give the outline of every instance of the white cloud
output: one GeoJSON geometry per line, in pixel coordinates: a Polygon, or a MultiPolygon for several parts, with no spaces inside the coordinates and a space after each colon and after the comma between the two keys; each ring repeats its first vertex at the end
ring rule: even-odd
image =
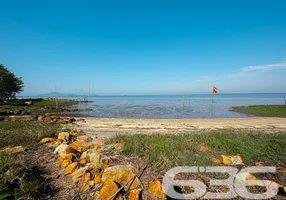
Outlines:
{"type": "Polygon", "coordinates": [[[256,71],[265,72],[278,69],[286,68],[286,62],[282,62],[280,63],[270,64],[266,65],[250,66],[242,68],[241,71],[247,72],[250,71],[256,71]]]}

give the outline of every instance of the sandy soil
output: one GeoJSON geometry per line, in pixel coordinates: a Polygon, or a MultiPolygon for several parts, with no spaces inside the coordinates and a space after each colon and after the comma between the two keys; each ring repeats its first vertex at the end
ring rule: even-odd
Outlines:
{"type": "Polygon", "coordinates": [[[230,129],[238,129],[255,130],[259,130],[267,132],[275,132],[279,131],[286,130],[286,118],[274,118],[255,117],[251,118],[225,118],[203,119],[135,119],[113,118],[85,118],[85,122],[77,121],[77,129],[83,130],[88,134],[90,134],[99,138],[104,138],[113,136],[116,134],[125,133],[136,134],[145,133],[143,134],[166,133],[196,132],[202,132],[211,130],[230,129]]]}

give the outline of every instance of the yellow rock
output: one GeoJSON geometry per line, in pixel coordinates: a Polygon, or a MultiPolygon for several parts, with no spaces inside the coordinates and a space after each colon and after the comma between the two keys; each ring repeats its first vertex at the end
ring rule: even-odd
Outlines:
{"type": "Polygon", "coordinates": [[[96,177],[95,175],[94,183],[97,184],[101,183],[102,181],[102,180],[100,176],[101,175],[97,175],[96,177]]]}
{"type": "Polygon", "coordinates": [[[74,182],[78,182],[85,172],[88,170],[88,166],[86,166],[81,168],[80,168],[72,173],[73,179],[72,177],[73,181],[74,182]]]}
{"type": "Polygon", "coordinates": [[[10,147],[0,150],[0,152],[13,153],[18,153],[22,152],[26,150],[26,148],[22,146],[17,146],[13,147],[10,147]]]}
{"type": "Polygon", "coordinates": [[[154,197],[165,198],[165,193],[161,184],[158,180],[156,181],[154,181],[149,185],[148,190],[150,194],[154,197]]]}
{"type": "Polygon", "coordinates": [[[223,164],[228,165],[243,165],[243,161],[241,157],[239,155],[233,156],[229,156],[221,155],[221,160],[223,164]]]}
{"type": "Polygon", "coordinates": [[[101,153],[103,151],[101,147],[98,145],[96,145],[94,149],[96,150],[94,151],[101,153]]]}
{"type": "Polygon", "coordinates": [[[86,191],[90,188],[89,181],[90,183],[91,174],[87,172],[85,173],[84,173],[82,177],[82,180],[81,185],[82,183],[81,191],[85,192],[86,191]]]}
{"type": "Polygon", "coordinates": [[[31,101],[26,101],[25,104],[28,105],[33,105],[33,102],[31,101]]]}
{"type": "Polygon", "coordinates": [[[92,140],[92,138],[90,136],[86,135],[80,135],[78,136],[77,136],[76,140],[79,141],[88,142],[92,140]]]}
{"type": "Polygon", "coordinates": [[[91,186],[91,187],[95,185],[95,182],[93,180],[88,182],[89,186],[91,186]]]}
{"type": "Polygon", "coordinates": [[[53,142],[57,141],[53,138],[44,138],[39,142],[41,143],[45,143],[53,142]]]}
{"type": "Polygon", "coordinates": [[[58,158],[58,162],[60,163],[63,168],[65,168],[72,163],[73,155],[74,154],[67,154],[63,155],[58,158]]]}
{"type": "Polygon", "coordinates": [[[90,163],[94,164],[96,168],[101,168],[102,165],[101,160],[101,154],[99,153],[91,153],[89,157],[90,163]]]}
{"type": "MultiPolygon", "coordinates": [[[[110,180],[106,180],[104,183],[104,184],[101,190],[100,191],[100,200],[107,200],[117,192],[119,188],[117,184],[114,181],[110,180]]],[[[121,194],[117,196],[116,200],[123,200],[123,198],[121,194]]],[[[113,200],[115,200],[115,195],[114,197],[110,199],[113,200]]]]}
{"type": "Polygon", "coordinates": [[[129,183],[130,190],[135,190],[133,189],[142,190],[143,188],[143,184],[137,176],[136,177],[133,181],[129,183]]]}
{"type": "Polygon", "coordinates": [[[141,195],[141,191],[143,190],[139,189],[134,189],[130,190],[130,191],[128,200],[140,200],[141,198],[140,199],[141,195]]]}
{"type": "Polygon", "coordinates": [[[80,159],[80,163],[79,161],[80,165],[85,166],[87,164],[87,160],[85,159],[80,159]]]}
{"type": "Polygon", "coordinates": [[[122,184],[127,181],[128,181],[133,177],[135,176],[131,169],[129,167],[122,165],[116,165],[118,166],[113,166],[106,169],[103,174],[102,177],[102,181],[105,182],[107,180],[111,180],[116,182],[122,184]]]}
{"type": "Polygon", "coordinates": [[[103,140],[99,140],[95,142],[94,141],[94,145],[104,145],[105,143],[105,141],[103,140]]]}
{"type": "Polygon", "coordinates": [[[91,143],[87,142],[79,141],[73,141],[69,146],[74,149],[81,153],[87,150],[91,147],[91,143]]]}
{"type": "Polygon", "coordinates": [[[200,151],[209,152],[211,152],[210,148],[206,145],[203,145],[200,147],[200,151]]]}
{"type": "Polygon", "coordinates": [[[66,154],[66,150],[70,147],[66,144],[61,144],[55,149],[54,154],[59,154],[61,157],[61,155],[65,155],[66,154]]]}
{"type": "Polygon", "coordinates": [[[122,150],[124,148],[125,144],[124,145],[124,140],[120,140],[116,142],[114,146],[117,150],[122,150]]]}
{"type": "Polygon", "coordinates": [[[70,134],[66,132],[62,132],[58,134],[58,140],[64,141],[66,139],[64,138],[68,138],[70,135],[70,134]]]}
{"type": "Polygon", "coordinates": [[[65,175],[66,174],[70,174],[74,172],[74,171],[78,169],[79,164],[76,162],[74,162],[72,163],[66,167],[65,175]]]}
{"type": "Polygon", "coordinates": [[[100,192],[98,191],[97,190],[94,194],[94,198],[97,200],[100,200],[100,192]]]}
{"type": "Polygon", "coordinates": [[[212,161],[216,164],[222,164],[222,161],[220,159],[216,158],[212,158],[212,161]]]}

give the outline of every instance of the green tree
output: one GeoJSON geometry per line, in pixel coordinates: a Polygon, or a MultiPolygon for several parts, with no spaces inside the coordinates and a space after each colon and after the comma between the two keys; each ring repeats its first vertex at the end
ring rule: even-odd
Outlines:
{"type": "Polygon", "coordinates": [[[23,82],[21,78],[16,76],[15,74],[10,71],[2,64],[0,64],[0,103],[2,103],[6,100],[8,100],[12,98],[15,98],[16,94],[22,91],[23,91],[23,82]]]}

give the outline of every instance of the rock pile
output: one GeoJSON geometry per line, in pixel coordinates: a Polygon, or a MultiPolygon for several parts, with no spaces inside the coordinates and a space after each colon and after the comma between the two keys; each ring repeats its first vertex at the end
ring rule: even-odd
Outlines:
{"type": "MultiPolygon", "coordinates": [[[[120,199],[137,200],[142,199],[143,184],[140,179],[140,175],[134,173],[132,169],[129,166],[121,165],[110,166],[113,158],[109,156],[111,151],[115,155],[124,148],[124,143],[123,139],[112,144],[107,144],[102,140],[95,140],[91,137],[87,135],[81,135],[65,132],[58,133],[57,139],[51,138],[43,138],[40,143],[46,143],[55,147],[54,154],[58,154],[58,162],[61,167],[65,169],[65,174],[70,175],[74,183],[78,186],[80,191],[84,192],[90,190],[94,191],[93,195],[95,199],[105,200],[112,199],[120,199]]],[[[153,183],[148,187],[150,194],[157,198],[166,198],[162,188],[161,183],[158,181],[153,183]]]]}

